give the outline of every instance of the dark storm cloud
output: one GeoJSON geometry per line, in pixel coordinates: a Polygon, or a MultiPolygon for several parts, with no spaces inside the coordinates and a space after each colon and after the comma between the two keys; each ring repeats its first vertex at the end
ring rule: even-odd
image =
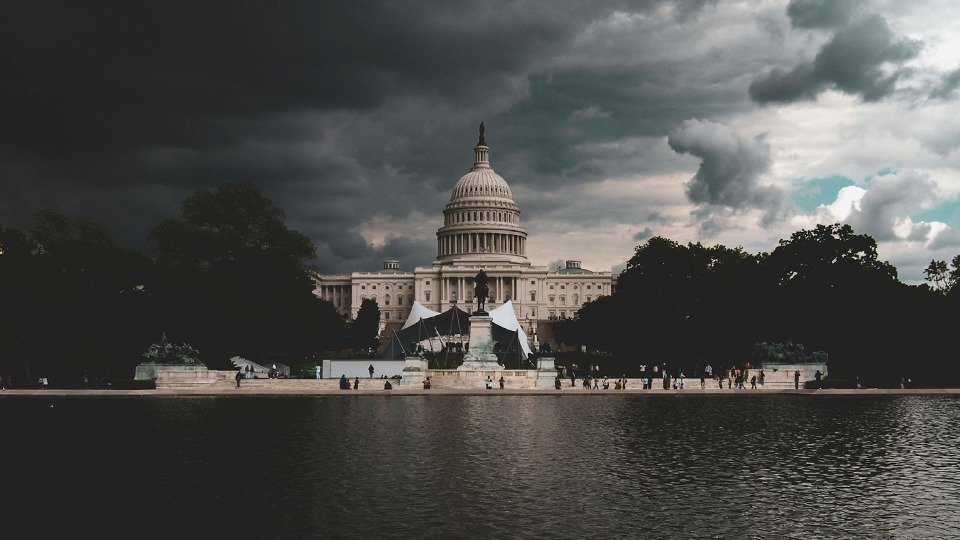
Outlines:
{"type": "Polygon", "coordinates": [[[834,28],[845,26],[850,20],[862,2],[851,0],[791,0],[787,8],[787,13],[793,26],[797,28],[834,28]]]}
{"type": "Polygon", "coordinates": [[[824,90],[835,88],[845,93],[858,96],[865,101],[877,101],[891,94],[898,79],[906,73],[901,63],[918,55],[923,42],[907,38],[897,38],[881,16],[872,13],[836,30],[831,39],[821,48],[812,62],[801,62],[789,71],[776,68],[757,78],[749,86],[750,97],[759,103],[778,102],[788,102],[814,98],[824,90]]]}
{"type": "Polygon", "coordinates": [[[764,225],[774,219],[783,208],[785,193],[781,188],[758,185],[759,177],[768,171],[770,164],[770,147],[762,138],[748,139],[741,136],[729,127],[711,122],[693,119],[685,121],[669,135],[668,144],[676,152],[697,157],[701,162],[696,174],[686,185],[686,195],[692,203],[702,206],[703,211],[710,213],[710,207],[720,207],[738,211],[757,208],[764,212],[764,225]]]}
{"type": "Polygon", "coordinates": [[[960,85],[960,68],[955,70],[944,75],[941,80],[939,85],[931,92],[930,97],[947,100],[952,98],[957,94],[955,92],[960,85]]]}
{"type": "Polygon", "coordinates": [[[165,217],[178,216],[179,202],[199,187],[213,188],[222,181],[253,181],[292,218],[297,218],[314,240],[332,254],[343,231],[328,227],[336,216],[347,230],[375,213],[397,215],[428,203],[436,213],[443,198],[429,190],[441,186],[445,191],[468,164],[471,144],[450,135],[474,129],[485,111],[497,111],[523,95],[531,65],[565,46],[583,24],[617,6],[586,7],[577,2],[519,6],[507,2],[361,2],[344,3],[182,2],[149,3],[103,2],[92,4],[36,2],[6,6],[0,22],[0,66],[5,76],[0,88],[0,222],[27,228],[33,211],[48,206],[108,224],[125,244],[144,249],[146,231],[165,217]],[[299,213],[303,195],[312,196],[314,218],[299,213]],[[389,192],[390,200],[380,205],[370,202],[389,192]]]}
{"type": "Polygon", "coordinates": [[[653,230],[647,227],[633,235],[632,239],[636,242],[640,242],[640,243],[644,242],[652,237],[653,237],[653,230]]]}

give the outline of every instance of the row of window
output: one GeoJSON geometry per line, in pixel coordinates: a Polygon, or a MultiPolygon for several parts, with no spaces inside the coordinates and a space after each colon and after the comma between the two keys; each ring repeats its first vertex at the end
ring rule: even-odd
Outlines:
{"type": "MultiPolygon", "coordinates": [[[[391,295],[387,294],[388,295],[384,295],[383,302],[384,306],[391,306],[391,295]]],[[[397,306],[404,306],[404,299],[403,295],[396,295],[397,306]]],[[[411,306],[414,301],[414,295],[408,295],[408,301],[411,306]]],[[[370,298],[375,302],[379,301],[377,295],[372,295],[370,298]]],[[[361,295],[361,300],[366,299],[366,295],[361,295]]],[[[339,298],[337,304],[339,307],[339,298]]],[[[429,294],[427,299],[429,300],[429,294]]]]}
{"type": "MultiPolygon", "coordinates": [[[[397,284],[396,287],[398,290],[402,290],[404,288],[403,284],[397,284]]],[[[377,290],[377,284],[371,284],[371,290],[377,290]]],[[[384,288],[386,290],[390,290],[392,285],[385,285],[384,288]]],[[[361,283],[361,290],[366,290],[366,285],[361,283]]],[[[407,288],[413,289],[413,285],[411,285],[407,288]]],[[[429,285],[429,282],[426,283],[429,285]]]]}
{"type": "MultiPolygon", "coordinates": [[[[574,294],[572,298],[573,303],[571,304],[575,306],[580,304],[578,294],[574,294]]],[[[559,303],[562,305],[566,305],[566,295],[559,295],[559,303]]],[[[548,296],[549,304],[553,305],[556,303],[554,295],[548,296]]],[[[592,298],[589,294],[585,298],[585,303],[591,302],[592,298]]]]}
{"type": "Polygon", "coordinates": [[[489,211],[467,211],[463,212],[450,213],[446,217],[446,225],[461,223],[478,222],[482,221],[491,222],[489,221],[503,222],[515,224],[519,224],[519,215],[505,212],[489,211]]]}
{"type": "MultiPolygon", "coordinates": [[[[588,284],[584,286],[588,290],[592,289],[592,284],[588,284]]],[[[602,285],[600,284],[596,284],[597,291],[602,289],[602,285]]],[[[562,284],[559,286],[561,290],[565,290],[565,286],[566,285],[562,284]]],[[[571,287],[575,290],[578,290],[578,285],[574,285],[571,287]]],[[[551,284],[549,287],[550,290],[554,290],[554,285],[551,284]]]]}

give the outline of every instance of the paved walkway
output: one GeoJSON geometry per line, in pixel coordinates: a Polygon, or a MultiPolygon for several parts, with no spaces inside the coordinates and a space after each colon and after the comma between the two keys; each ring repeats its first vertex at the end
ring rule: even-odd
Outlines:
{"type": "Polygon", "coordinates": [[[267,388],[229,388],[219,387],[188,389],[132,390],[8,389],[0,392],[0,398],[21,396],[58,397],[180,397],[203,396],[225,397],[264,396],[320,396],[327,395],[350,396],[365,396],[466,395],[530,395],[553,396],[563,395],[590,396],[642,395],[650,396],[693,396],[702,395],[721,396],[725,395],[736,396],[788,394],[813,396],[834,395],[960,395],[960,388],[910,389],[884,389],[866,388],[858,390],[850,389],[795,390],[791,389],[731,390],[688,388],[682,390],[644,389],[608,390],[587,390],[580,388],[565,387],[560,390],[550,389],[509,389],[499,390],[451,388],[446,389],[436,388],[424,391],[421,387],[409,388],[396,387],[392,390],[375,389],[341,390],[316,389],[306,390],[301,388],[285,389],[281,387],[267,388]]]}

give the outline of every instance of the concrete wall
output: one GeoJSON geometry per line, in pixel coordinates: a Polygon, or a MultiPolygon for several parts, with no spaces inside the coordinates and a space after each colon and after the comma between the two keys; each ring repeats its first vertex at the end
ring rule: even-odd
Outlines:
{"type": "Polygon", "coordinates": [[[371,364],[374,366],[374,378],[378,378],[385,375],[389,378],[398,375],[402,375],[402,371],[405,365],[405,360],[399,360],[367,359],[363,360],[341,359],[322,360],[323,374],[323,378],[328,378],[339,379],[343,374],[352,380],[354,377],[369,378],[369,373],[368,369],[371,364]]]}

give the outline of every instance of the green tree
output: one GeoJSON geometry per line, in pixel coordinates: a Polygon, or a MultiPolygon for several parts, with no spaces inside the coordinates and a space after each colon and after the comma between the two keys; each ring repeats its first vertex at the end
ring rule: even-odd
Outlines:
{"type": "Polygon", "coordinates": [[[350,325],[349,338],[348,346],[361,350],[372,348],[376,349],[379,345],[378,338],[379,324],[381,315],[377,302],[372,299],[363,299],[356,317],[350,325]]]}
{"type": "Polygon", "coordinates": [[[933,284],[933,289],[945,294],[952,288],[953,282],[946,262],[941,260],[932,260],[924,272],[925,280],[933,284]]]}
{"type": "Polygon", "coordinates": [[[227,182],[220,185],[215,192],[199,189],[183,201],[181,208],[183,220],[166,219],[149,233],[148,238],[158,262],[166,267],[187,265],[204,268],[210,268],[222,263],[243,261],[250,258],[261,258],[286,261],[303,265],[316,257],[316,250],[308,237],[286,226],[284,212],[265,197],[256,185],[248,182],[238,183],[227,182]]]}
{"type": "Polygon", "coordinates": [[[255,360],[282,359],[288,362],[299,362],[305,356],[342,344],[345,322],[338,316],[332,316],[330,306],[313,294],[314,285],[307,263],[316,257],[315,248],[306,236],[286,226],[284,212],[263,195],[258,187],[250,183],[223,183],[213,192],[200,188],[182,203],[182,220],[167,219],[150,231],[148,238],[162,273],[157,292],[162,324],[173,335],[196,346],[210,367],[227,367],[230,356],[239,355],[255,360]]]}
{"type": "Polygon", "coordinates": [[[42,210],[34,213],[34,224],[30,235],[8,229],[1,233],[4,250],[0,264],[0,304],[4,305],[0,335],[0,355],[8,359],[4,368],[16,372],[20,383],[25,383],[40,371],[58,386],[80,385],[83,375],[107,377],[124,371],[127,358],[135,358],[143,344],[138,342],[138,325],[142,322],[139,309],[144,300],[144,284],[150,280],[152,264],[148,258],[122,248],[106,228],[85,219],[72,219],[52,210],[42,210]]]}

